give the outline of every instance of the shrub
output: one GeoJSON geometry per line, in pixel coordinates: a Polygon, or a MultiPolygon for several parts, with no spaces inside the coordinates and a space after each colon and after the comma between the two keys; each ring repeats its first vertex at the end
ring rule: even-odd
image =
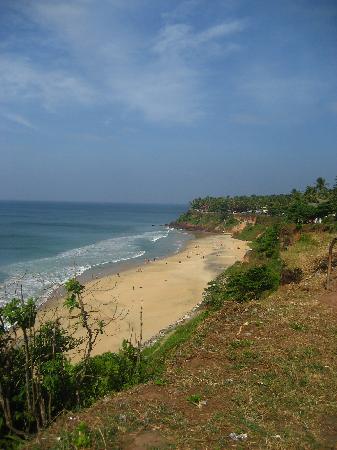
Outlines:
{"type": "Polygon", "coordinates": [[[255,299],[259,299],[266,292],[275,289],[279,284],[279,275],[276,270],[274,270],[265,264],[260,266],[255,266],[238,272],[233,274],[228,278],[225,291],[227,298],[240,302],[255,299]]]}
{"type": "Polygon", "coordinates": [[[276,289],[280,282],[280,266],[279,261],[275,260],[266,264],[255,266],[250,266],[246,264],[242,264],[238,263],[228,269],[214,280],[209,283],[207,288],[204,292],[204,303],[213,309],[217,309],[221,308],[226,300],[232,300],[240,302],[255,299],[259,299],[266,292],[276,289]]]}
{"type": "Polygon", "coordinates": [[[35,299],[14,298],[0,310],[0,447],[4,441],[9,449],[14,436],[26,438],[40,429],[46,427],[60,411],[89,405],[95,400],[111,391],[118,391],[125,387],[143,380],[143,359],[140,349],[125,341],[119,353],[107,353],[93,357],[91,355],[97,336],[103,332],[105,323],[98,317],[93,316],[91,309],[86,304],[82,295],[84,288],[77,280],[69,280],[65,286],[68,293],[65,304],[72,316],[76,321],[73,327],[63,328],[60,317],[38,324],[36,320],[37,314],[37,303],[35,299]],[[69,360],[69,353],[78,350],[82,358],[76,365],[69,360]],[[79,326],[84,330],[84,337],[78,340],[73,337],[79,326]],[[80,344],[84,344],[84,350],[79,349],[80,344]]]}
{"type": "Polygon", "coordinates": [[[76,449],[86,448],[90,447],[91,443],[91,438],[90,431],[87,425],[83,422],[81,422],[73,432],[72,435],[73,444],[76,449]]]}
{"type": "Polygon", "coordinates": [[[265,232],[255,240],[253,246],[253,250],[261,257],[270,258],[274,258],[278,257],[280,248],[279,239],[280,229],[280,225],[274,225],[267,228],[265,232]]]}
{"type": "MultiPolygon", "coordinates": [[[[144,372],[144,360],[139,349],[135,347],[128,341],[124,340],[121,348],[118,353],[107,352],[90,358],[86,363],[86,374],[80,388],[81,400],[82,398],[81,406],[88,406],[98,398],[102,397],[112,391],[119,391],[126,387],[142,382],[145,378],[144,372]]],[[[73,369],[74,373],[80,372],[83,368],[83,363],[76,365],[73,369]]]]}
{"type": "Polygon", "coordinates": [[[223,304],[226,299],[225,290],[225,283],[224,276],[220,275],[214,280],[208,283],[208,287],[205,290],[203,295],[204,297],[204,304],[216,310],[222,307],[223,304]]]}

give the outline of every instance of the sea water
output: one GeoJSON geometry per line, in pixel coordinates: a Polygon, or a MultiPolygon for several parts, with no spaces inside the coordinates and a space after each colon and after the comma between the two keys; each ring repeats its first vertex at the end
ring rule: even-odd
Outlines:
{"type": "Polygon", "coordinates": [[[25,298],[32,296],[38,297],[40,304],[48,297],[50,293],[71,277],[80,275],[87,271],[103,268],[112,272],[123,262],[132,261],[140,263],[147,259],[162,257],[179,251],[190,237],[188,233],[173,229],[166,225],[186,209],[185,205],[147,205],[92,203],[30,202],[0,201],[0,304],[5,303],[8,299],[18,295],[21,289],[25,298]]]}

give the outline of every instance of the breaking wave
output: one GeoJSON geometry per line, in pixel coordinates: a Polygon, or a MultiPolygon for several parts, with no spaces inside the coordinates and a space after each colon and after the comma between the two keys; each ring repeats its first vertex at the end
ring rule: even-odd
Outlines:
{"type": "MultiPolygon", "coordinates": [[[[147,231],[141,234],[117,237],[100,241],[92,244],[62,252],[54,256],[23,262],[16,263],[0,268],[6,275],[6,280],[0,287],[0,304],[17,294],[18,288],[22,285],[23,293],[26,298],[30,296],[38,296],[42,303],[58,287],[71,277],[78,276],[88,270],[98,266],[136,259],[146,255],[153,257],[156,251],[157,242],[168,237],[172,229],[167,227],[160,230],[147,231]]],[[[183,244],[183,240],[176,238],[172,249],[177,251],[183,244]]]]}

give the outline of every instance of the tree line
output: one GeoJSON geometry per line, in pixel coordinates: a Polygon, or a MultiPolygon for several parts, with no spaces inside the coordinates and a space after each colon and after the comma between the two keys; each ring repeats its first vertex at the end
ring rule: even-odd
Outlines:
{"type": "Polygon", "coordinates": [[[288,194],[256,195],[252,195],[213,197],[209,196],[202,198],[196,198],[190,204],[190,210],[202,213],[214,213],[222,215],[225,218],[234,213],[250,214],[267,214],[273,216],[285,216],[289,221],[297,223],[308,223],[316,219],[323,219],[331,216],[336,218],[337,210],[337,177],[334,185],[330,188],[324,178],[319,177],[314,185],[310,185],[302,192],[298,190],[294,189],[288,194]]]}

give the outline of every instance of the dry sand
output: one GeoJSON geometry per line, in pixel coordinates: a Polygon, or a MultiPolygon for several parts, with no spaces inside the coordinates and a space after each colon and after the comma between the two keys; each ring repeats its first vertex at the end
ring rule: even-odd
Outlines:
{"type": "MultiPolygon", "coordinates": [[[[117,307],[117,319],[112,321],[105,329],[106,333],[99,338],[94,349],[94,354],[100,354],[107,351],[118,351],[124,338],[129,339],[132,331],[133,337],[139,337],[140,327],[140,311],[142,305],[143,315],[143,342],[147,340],[185,315],[202,300],[202,294],[204,289],[210,281],[226,267],[243,258],[247,250],[246,242],[235,240],[229,235],[212,235],[207,234],[191,240],[181,252],[163,259],[153,260],[116,274],[105,276],[97,280],[87,282],[84,298],[94,311],[96,316],[106,320],[114,315],[117,307]]],[[[51,299],[43,308],[44,313],[51,314],[55,307],[65,315],[63,308],[63,299],[51,299]]]]}

